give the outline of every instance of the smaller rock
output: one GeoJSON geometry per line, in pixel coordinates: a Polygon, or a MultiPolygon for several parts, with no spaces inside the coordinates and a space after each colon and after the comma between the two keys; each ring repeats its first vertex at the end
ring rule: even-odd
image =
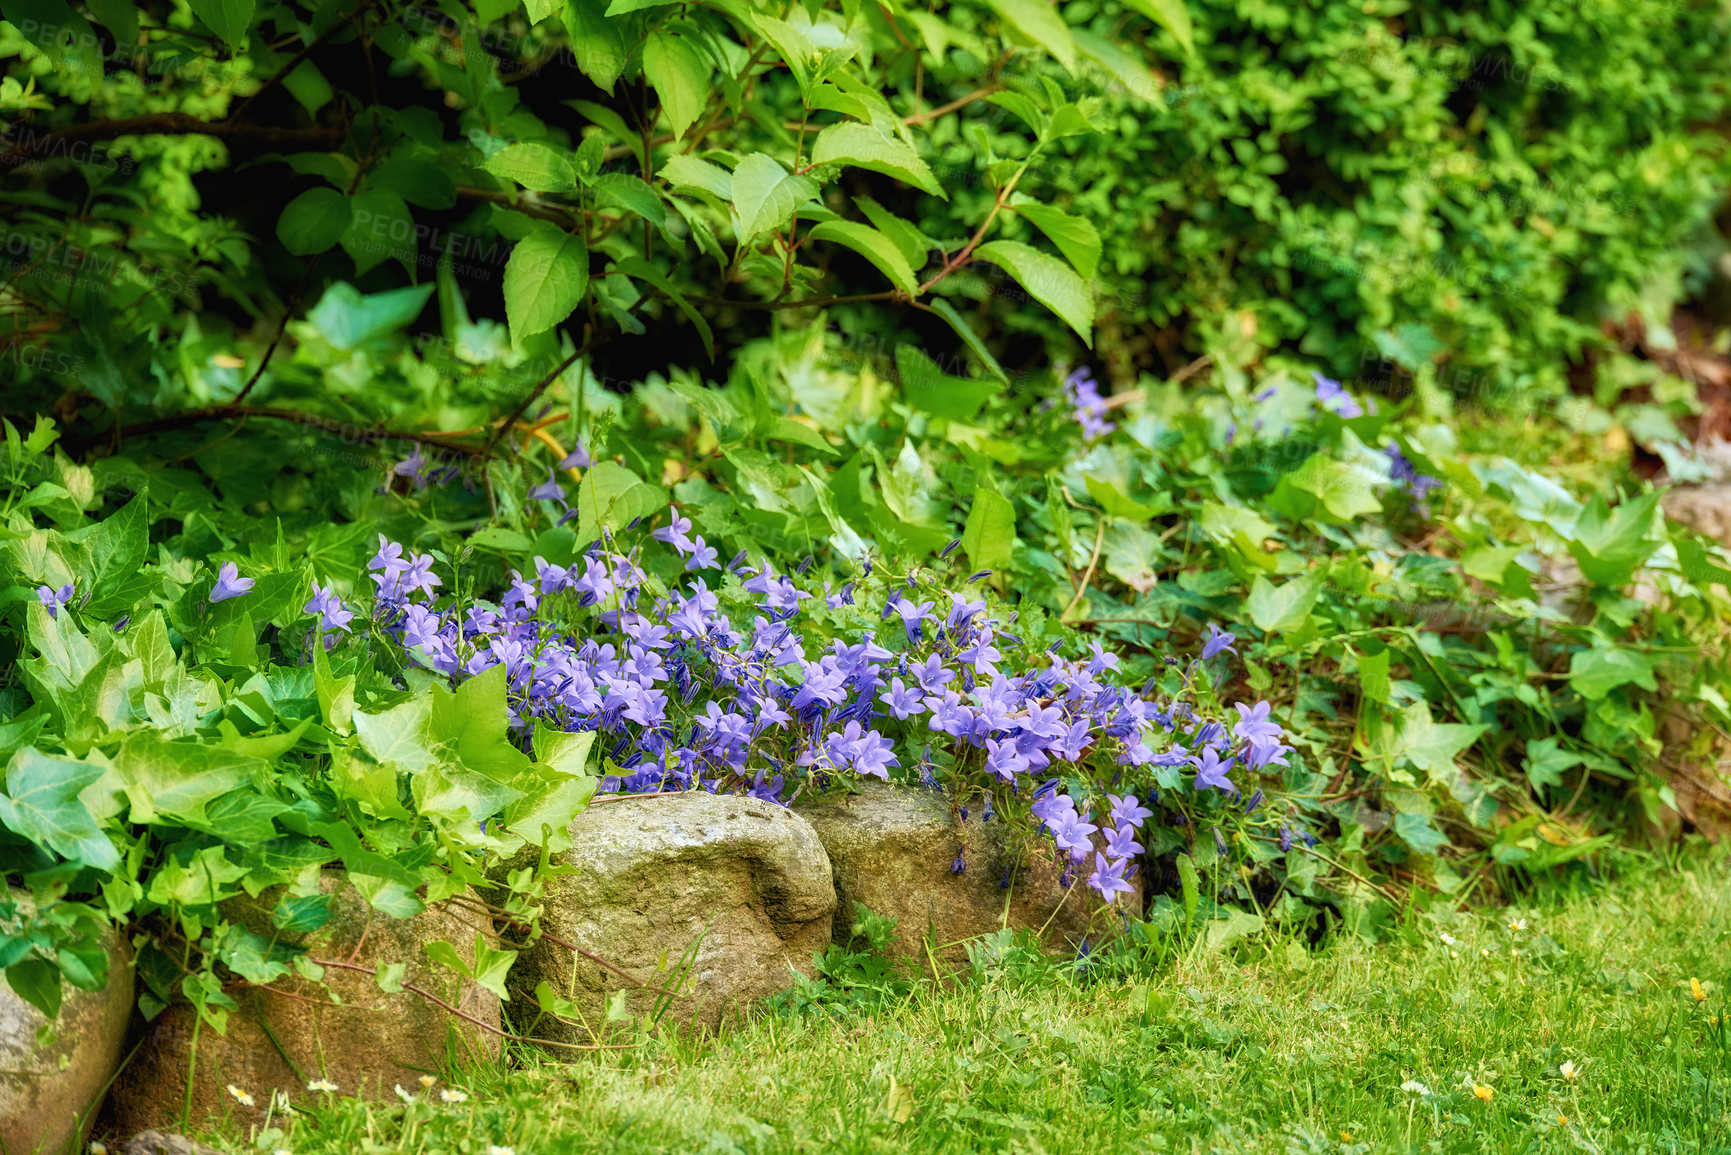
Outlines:
{"type": "MultiPolygon", "coordinates": [[[[623,990],[633,1014],[648,1010],[656,996],[552,941],[562,939],[657,987],[672,980],[660,965],[674,966],[696,944],[684,994],[666,1012],[673,1019],[711,1028],[792,984],[790,968],[810,972],[813,952],[829,942],[835,898],[824,848],[808,822],[785,808],[756,798],[699,793],[635,798],[590,807],[571,824],[572,847],[556,859],[576,872],[548,880],[542,924],[547,935],[523,952],[511,972],[513,1007],[535,1008],[535,989],[542,980],[574,1003],[596,1032],[603,1031],[611,996],[623,990]]],[[[595,1036],[578,1027],[546,1017],[532,1028],[538,1036],[568,1043],[590,1043],[595,1036]]]]}
{"type": "Polygon", "coordinates": [[[940,794],[890,783],[867,783],[857,795],[830,794],[800,804],[799,809],[817,831],[832,862],[838,902],[835,923],[836,942],[848,940],[857,901],[875,914],[896,919],[896,953],[919,967],[929,966],[925,946],[928,933],[937,941],[936,957],[951,966],[966,960],[965,940],[1006,927],[1042,930],[1051,944],[1074,950],[1084,939],[1111,936],[1122,924],[1119,912],[1141,915],[1142,879],[1130,879],[1135,889],[1109,908],[1084,886],[1085,871],[1077,870],[1073,887],[1063,888],[1049,845],[1025,845],[1003,820],[983,821],[977,813],[965,823],[940,794]],[[959,851],[964,871],[953,872],[959,851]]]}
{"type": "MultiPolygon", "coordinates": [[[[228,1013],[226,1034],[196,1023],[195,1012],[184,1004],[172,1006],[139,1029],[141,1046],[113,1084],[104,1120],[112,1132],[129,1133],[156,1128],[209,1126],[228,1118],[242,1129],[262,1122],[273,1092],[281,1091],[295,1104],[308,1098],[307,1082],[320,1079],[335,1083],[343,1095],[387,1097],[398,1082],[418,1091],[418,1076],[441,1069],[452,1045],[458,1058],[497,1055],[499,1036],[454,1015],[413,992],[385,993],[371,973],[326,967],[328,990],[290,974],[268,987],[236,989],[239,1008],[228,1013]]],[[[377,969],[392,962],[405,964],[404,983],[427,991],[497,1031],[501,1029],[500,1000],[476,984],[433,965],[424,951],[429,942],[449,941],[465,963],[471,963],[475,934],[493,935],[487,915],[454,904],[432,907],[407,921],[376,913],[340,873],[326,872],[321,887],[332,898],[329,922],[316,931],[294,934],[273,931],[269,917],[278,892],[224,905],[226,915],[250,929],[308,949],[311,955],[377,969]]]]}
{"type": "Polygon", "coordinates": [[[169,1134],[152,1130],[137,1134],[116,1149],[111,1149],[111,1155],[223,1155],[214,1148],[177,1134],[169,1134]]]}
{"type": "MultiPolygon", "coordinates": [[[[118,1065],[133,1004],[134,980],[129,953],[117,934],[108,934],[108,983],[103,991],[87,992],[63,983],[63,999],[48,1046],[37,1046],[38,1034],[48,1023],[40,1011],[25,1002],[0,978],[0,1151],[22,1155],[53,1155],[76,1148],[93,1118],[118,1065]]],[[[16,892],[12,895],[28,907],[29,897],[16,892]]]]}

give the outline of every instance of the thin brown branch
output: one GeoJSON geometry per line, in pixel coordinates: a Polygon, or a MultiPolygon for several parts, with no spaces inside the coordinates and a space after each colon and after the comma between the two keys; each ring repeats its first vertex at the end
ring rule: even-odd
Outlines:
{"type": "Polygon", "coordinates": [[[226,404],[173,414],[120,427],[115,436],[120,439],[135,435],[145,435],[209,422],[240,418],[255,418],[281,420],[371,443],[392,440],[406,440],[469,456],[479,456],[480,450],[448,439],[448,435],[386,429],[362,429],[355,424],[279,407],[226,404]]]}
{"type": "Polygon", "coordinates": [[[1071,601],[1060,615],[1060,621],[1067,617],[1081,601],[1089,587],[1101,555],[1106,524],[1105,517],[1098,519],[1096,541],[1087,567],[1071,601]]]}
{"type": "Polygon", "coordinates": [[[284,308],[283,315],[275,333],[258,366],[233,400],[232,404],[242,404],[263,376],[270,361],[285,335],[287,325],[294,315],[320,258],[320,254],[314,254],[308,260],[300,278],[284,308]]]}
{"type": "Polygon", "coordinates": [[[283,149],[329,150],[336,147],[346,134],[346,124],[297,129],[239,123],[232,120],[210,121],[183,113],[167,112],[130,117],[93,121],[37,136],[25,128],[13,131],[24,138],[0,158],[0,168],[15,166],[38,156],[51,153],[62,144],[111,140],[127,136],[166,135],[205,135],[228,141],[256,143],[283,149]]]}
{"type": "Polygon", "coordinates": [[[972,103],[990,96],[1002,90],[1003,85],[999,83],[992,83],[928,111],[902,118],[902,123],[907,126],[916,126],[941,117],[972,103]]]}
{"type": "Polygon", "coordinates": [[[523,399],[512,413],[494,429],[480,451],[479,456],[488,456],[507,430],[514,427],[528,409],[551,385],[563,372],[590,350],[593,342],[592,332],[586,334],[583,342],[566,358],[548,373],[523,399]]]}

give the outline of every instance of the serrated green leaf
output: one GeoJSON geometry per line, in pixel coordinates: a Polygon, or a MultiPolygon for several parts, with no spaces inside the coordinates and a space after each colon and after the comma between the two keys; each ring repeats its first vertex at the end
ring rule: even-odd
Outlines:
{"type": "Polygon", "coordinates": [[[537,192],[568,192],[578,187],[577,172],[570,159],[561,151],[542,142],[512,143],[486,159],[481,166],[483,170],[537,192]]]}
{"type": "Polygon", "coordinates": [[[1102,242],[1092,222],[1040,203],[1020,193],[1011,199],[1014,210],[1040,229],[1059,249],[1083,278],[1091,281],[1097,273],[1102,251],[1102,242]]]}
{"type": "Polygon", "coordinates": [[[899,249],[889,237],[870,226],[854,222],[828,221],[817,225],[808,232],[808,239],[838,243],[854,250],[873,264],[890,279],[893,285],[911,298],[917,296],[918,290],[913,271],[899,249]]]}
{"type": "Polygon", "coordinates": [[[814,165],[837,164],[862,168],[894,177],[933,195],[947,199],[947,194],[915,150],[898,138],[887,137],[871,126],[854,121],[844,121],[826,128],[820,132],[813,143],[811,158],[814,165]]]}
{"type": "Polygon", "coordinates": [[[655,90],[667,115],[676,139],[682,137],[702,112],[708,100],[710,68],[701,54],[685,37],[658,31],[650,34],[643,48],[643,68],[645,77],[655,90]]]}
{"type": "Polygon", "coordinates": [[[1035,47],[1048,51],[1070,72],[1075,72],[1076,46],[1069,28],[1050,0],[987,0],[1011,27],[1035,47]]]}
{"type": "Polygon", "coordinates": [[[786,225],[796,209],[816,195],[819,186],[808,177],[790,175],[780,162],[762,153],[754,153],[743,157],[732,175],[733,225],[740,244],[744,245],[761,234],[779,229],[786,225]]]}
{"type": "Polygon", "coordinates": [[[995,241],[980,246],[975,250],[974,257],[996,264],[1007,272],[1036,300],[1044,304],[1075,330],[1088,346],[1092,348],[1093,297],[1086,282],[1069,266],[1056,258],[1022,243],[1009,241],[995,241]]]}
{"type": "Polygon", "coordinates": [[[545,222],[537,222],[532,231],[514,246],[503,275],[503,295],[511,336],[517,342],[556,326],[568,318],[584,298],[588,283],[588,251],[582,239],[545,222]]]}
{"type": "Polygon", "coordinates": [[[351,223],[350,200],[334,188],[315,188],[300,194],[285,207],[277,222],[277,236],[290,253],[303,256],[324,252],[335,246],[347,231],[351,223]]]}

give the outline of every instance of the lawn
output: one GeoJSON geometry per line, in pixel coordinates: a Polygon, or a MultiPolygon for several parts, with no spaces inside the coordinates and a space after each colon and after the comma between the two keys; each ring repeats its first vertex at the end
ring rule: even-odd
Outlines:
{"type": "Polygon", "coordinates": [[[1623,876],[1515,908],[1410,914],[1392,940],[1374,944],[1339,935],[1315,951],[1270,933],[1212,952],[1197,937],[1138,967],[1106,955],[1084,970],[1035,962],[1020,953],[945,989],[926,983],[864,1011],[824,1009],[826,999],[773,1013],[720,1038],[650,1037],[640,1049],[567,1065],[522,1055],[498,1068],[453,1073],[405,1107],[307,1095],[306,1113],[270,1135],[227,1134],[228,1147],[324,1155],[376,1152],[544,1155],[569,1152],[1019,1151],[1024,1152],[1720,1152],[1731,1151],[1731,1036],[1725,1016],[1731,983],[1731,865],[1720,857],[1625,869],[1623,876]]]}

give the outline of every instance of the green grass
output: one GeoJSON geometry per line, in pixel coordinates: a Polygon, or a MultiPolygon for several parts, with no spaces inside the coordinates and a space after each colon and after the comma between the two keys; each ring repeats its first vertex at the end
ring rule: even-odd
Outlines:
{"type": "Polygon", "coordinates": [[[1410,917],[1396,940],[1371,946],[1342,936],[1315,953],[1270,934],[1221,952],[1180,944],[1140,975],[1093,981],[1026,960],[943,990],[927,984],[868,1013],[799,1011],[767,1016],[722,1038],[649,1039],[641,1050],[568,1064],[530,1058],[456,1076],[469,1101],[460,1105],[328,1103],[275,1137],[224,1136],[232,1149],[287,1149],[298,1155],[368,1152],[487,1153],[491,1143],[532,1155],[572,1152],[1136,1152],[1731,1152],[1731,1045],[1725,1018],[1731,986],[1731,872],[1721,860],[1619,881],[1572,900],[1527,909],[1410,917]],[[1690,978],[1705,983],[1706,1002],[1693,998],[1690,978]]]}

